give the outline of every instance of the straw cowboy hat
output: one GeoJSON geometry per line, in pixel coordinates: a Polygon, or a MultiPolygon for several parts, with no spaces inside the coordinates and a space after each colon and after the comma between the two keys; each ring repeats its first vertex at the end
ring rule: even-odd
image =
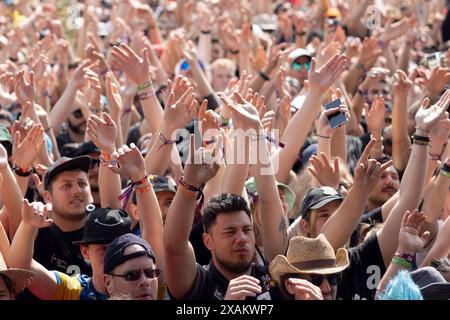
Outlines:
{"type": "Polygon", "coordinates": [[[276,256],[269,266],[269,272],[273,279],[280,284],[280,276],[287,274],[319,274],[324,275],[338,273],[346,269],[349,265],[349,260],[347,250],[339,248],[336,255],[323,233],[316,238],[308,238],[300,236],[294,237],[290,239],[289,245],[286,256],[280,255],[276,256]]]}
{"type": "Polygon", "coordinates": [[[13,268],[8,268],[5,262],[1,253],[0,254],[0,274],[5,276],[11,280],[12,285],[12,289],[15,294],[21,291],[28,285],[35,275],[35,273],[31,271],[23,269],[13,268]]]}

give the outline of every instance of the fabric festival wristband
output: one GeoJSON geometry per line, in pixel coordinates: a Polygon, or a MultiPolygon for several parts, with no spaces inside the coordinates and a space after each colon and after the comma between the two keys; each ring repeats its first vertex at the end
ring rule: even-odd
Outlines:
{"type": "Polygon", "coordinates": [[[148,182],[148,175],[145,176],[145,177],[135,182],[132,181],[130,185],[124,189],[124,191],[120,194],[119,198],[118,196],[119,201],[122,201],[122,209],[125,209],[127,206],[128,202],[132,195],[133,191],[135,188],[135,187],[143,184],[147,182],[148,182]]]}
{"type": "Polygon", "coordinates": [[[402,258],[411,263],[413,263],[414,257],[415,256],[410,254],[404,253],[397,251],[394,255],[394,256],[402,258]]]}
{"type": "Polygon", "coordinates": [[[15,165],[12,167],[12,171],[14,171],[17,175],[22,177],[26,177],[30,176],[33,171],[32,169],[28,170],[29,171],[24,170],[19,167],[15,165]]]}
{"type": "Polygon", "coordinates": [[[146,100],[156,95],[154,91],[153,90],[149,92],[141,93],[138,95],[140,100],[146,100]]]}
{"type": "Polygon", "coordinates": [[[395,256],[394,256],[392,260],[392,264],[396,264],[404,267],[408,269],[411,269],[412,267],[412,263],[409,262],[403,258],[395,256]]]}
{"type": "Polygon", "coordinates": [[[174,140],[167,139],[160,131],[159,136],[159,137],[162,142],[162,144],[158,147],[157,151],[159,151],[163,146],[167,145],[171,145],[177,142],[174,140]]]}
{"type": "Polygon", "coordinates": [[[192,192],[198,193],[197,194],[197,200],[199,200],[199,202],[197,205],[196,209],[199,211],[200,211],[203,205],[204,199],[204,194],[202,190],[203,186],[202,186],[199,188],[196,187],[189,184],[185,181],[183,176],[181,176],[178,180],[178,184],[183,187],[192,192]]]}
{"type": "Polygon", "coordinates": [[[430,138],[425,136],[415,135],[412,136],[413,141],[419,141],[426,142],[430,142],[430,138]]]}
{"type": "Polygon", "coordinates": [[[137,86],[137,91],[142,91],[146,89],[151,87],[152,86],[152,82],[150,80],[146,82],[137,86]]]}

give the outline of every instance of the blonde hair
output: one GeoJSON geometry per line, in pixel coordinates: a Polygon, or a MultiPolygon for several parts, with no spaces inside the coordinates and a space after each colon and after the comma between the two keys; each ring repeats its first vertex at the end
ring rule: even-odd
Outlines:
{"type": "Polygon", "coordinates": [[[211,72],[212,72],[216,69],[221,68],[225,68],[231,70],[232,70],[233,74],[235,73],[236,69],[236,65],[232,60],[225,58],[220,58],[216,60],[211,64],[211,72]]]}

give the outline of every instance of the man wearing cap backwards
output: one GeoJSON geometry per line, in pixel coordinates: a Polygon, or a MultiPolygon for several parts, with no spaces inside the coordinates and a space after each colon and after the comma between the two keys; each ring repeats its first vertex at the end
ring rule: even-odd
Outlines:
{"type": "Polygon", "coordinates": [[[22,214],[22,221],[17,231],[10,248],[10,260],[11,266],[30,270],[36,273],[34,280],[28,285],[28,289],[37,297],[44,300],[103,300],[107,298],[103,274],[104,268],[103,264],[106,247],[117,237],[130,232],[130,220],[127,213],[121,209],[98,208],[88,214],[82,240],[75,243],[79,245],[84,258],[89,261],[92,267],[92,277],[82,274],[71,277],[64,273],[57,271],[50,271],[33,259],[33,243],[39,229],[50,226],[53,221],[47,218],[51,210],[51,204],[43,204],[39,202],[29,203],[24,199],[22,214]]]}
{"type": "Polygon", "coordinates": [[[86,206],[93,201],[90,188],[88,174],[91,164],[91,158],[87,156],[79,156],[81,157],[71,158],[62,157],[51,166],[48,169],[44,177],[44,201],[52,205],[52,214],[53,224],[39,230],[36,240],[34,243],[35,251],[34,259],[46,268],[50,270],[55,270],[66,273],[70,275],[81,273],[91,275],[91,268],[84,260],[80,251],[79,246],[74,246],[71,242],[80,240],[82,236],[86,213],[86,206]]]}
{"type": "Polygon", "coordinates": [[[153,251],[147,241],[133,234],[129,233],[117,238],[110,244],[105,252],[104,261],[104,280],[107,293],[112,298],[127,298],[135,300],[156,300],[158,293],[158,277],[161,271],[156,266],[156,259],[153,251]]]}

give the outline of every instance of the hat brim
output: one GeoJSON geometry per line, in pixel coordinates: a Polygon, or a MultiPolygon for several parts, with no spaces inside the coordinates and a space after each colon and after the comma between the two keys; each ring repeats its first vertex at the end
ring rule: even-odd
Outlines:
{"type": "Polygon", "coordinates": [[[0,272],[0,274],[2,274],[9,278],[11,280],[13,289],[14,292],[17,293],[21,291],[29,285],[29,284],[36,274],[32,271],[23,269],[13,268],[9,268],[0,272]]]}
{"type": "Polygon", "coordinates": [[[309,208],[309,210],[315,209],[319,209],[331,202],[337,200],[342,201],[343,199],[343,198],[336,195],[329,195],[318,202],[309,208]]]}
{"type": "Polygon", "coordinates": [[[336,264],[332,267],[317,268],[303,269],[299,269],[290,264],[290,263],[285,256],[281,255],[276,256],[269,266],[269,272],[272,278],[279,284],[281,276],[288,274],[318,274],[323,275],[339,273],[346,269],[349,265],[349,261],[348,254],[346,250],[342,248],[339,248],[336,254],[336,264]]]}
{"type": "Polygon", "coordinates": [[[290,211],[293,207],[295,202],[296,196],[294,192],[286,185],[278,182],[277,187],[283,190],[285,196],[286,202],[288,205],[290,211]]]}
{"type": "Polygon", "coordinates": [[[423,297],[426,300],[446,300],[450,299],[450,283],[432,283],[420,289],[423,297]]]}
{"type": "Polygon", "coordinates": [[[61,173],[66,171],[70,171],[78,169],[80,169],[85,172],[88,173],[91,165],[92,160],[91,157],[87,156],[79,156],[63,163],[59,165],[50,172],[48,177],[45,178],[45,182],[44,189],[47,190],[50,183],[57,175],[61,173]]]}

